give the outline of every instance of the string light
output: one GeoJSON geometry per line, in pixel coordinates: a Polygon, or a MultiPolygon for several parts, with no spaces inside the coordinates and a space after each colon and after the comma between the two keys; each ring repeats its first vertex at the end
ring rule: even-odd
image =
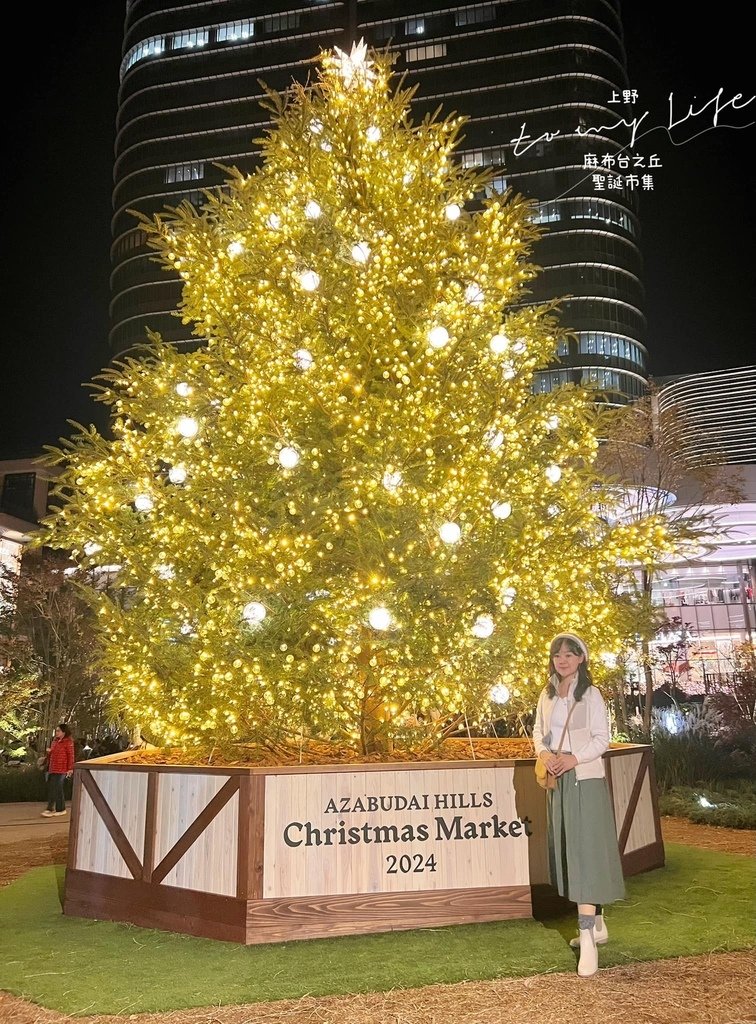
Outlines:
{"type": "MultiPolygon", "coordinates": [[[[561,629],[584,631],[591,650],[623,652],[624,615],[614,595],[635,564],[672,549],[664,520],[622,514],[613,524],[599,519],[613,499],[596,467],[598,440],[591,395],[578,385],[543,396],[531,393],[533,374],[557,358],[553,312],[528,302],[533,227],[525,200],[493,196],[469,209],[480,185],[457,160],[463,122],[455,116],[413,126],[407,91],[392,88],[391,58],[358,44],[349,52],[324,53],[312,84],[287,94],[266,136],[262,165],[254,173],[232,176],[222,196],[156,216],[151,238],[166,270],[182,274],[181,317],[198,342],[191,349],[156,343],[148,358],[118,363],[102,396],[112,416],[112,440],[84,431],[61,456],[66,503],[44,534],[45,542],[90,558],[104,546],[116,583],[134,598],[117,604],[103,588],[91,591],[102,641],[98,657],[119,711],[154,741],[184,747],[239,740],[264,743],[298,723],[309,737],[343,737],[359,744],[427,742],[459,713],[480,724],[517,678],[523,706],[537,697],[544,666],[543,638],[561,629]]],[[[611,670],[597,657],[596,680],[611,670]]]]}

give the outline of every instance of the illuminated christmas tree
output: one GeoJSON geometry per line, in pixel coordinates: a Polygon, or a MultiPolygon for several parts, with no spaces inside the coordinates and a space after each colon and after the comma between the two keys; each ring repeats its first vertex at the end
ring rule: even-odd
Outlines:
{"type": "Polygon", "coordinates": [[[103,637],[99,661],[104,686],[121,712],[155,742],[191,744],[238,739],[280,742],[301,735],[327,738],[369,751],[397,742],[409,748],[453,722],[478,723],[489,715],[492,689],[501,701],[508,691],[530,705],[541,686],[547,642],[557,629],[579,629],[597,650],[621,647],[623,610],[615,591],[630,562],[652,560],[668,543],[660,516],[626,525],[603,514],[613,496],[594,470],[598,417],[590,395],[576,387],[533,396],[533,372],[554,360],[560,329],[555,307],[523,305],[536,268],[526,260],[538,233],[528,201],[487,191],[489,176],[461,169],[454,155],[465,119],[455,116],[411,122],[411,91],[393,83],[390,60],[359,47],[322,55],[316,83],[270,99],[274,125],[262,142],[263,163],[251,176],[231,172],[227,187],[196,210],[187,204],[145,225],[162,262],[184,280],[181,315],[204,345],[189,353],[152,339],[146,351],[104,374],[100,398],[112,407],[113,440],[85,429],[62,448],[64,508],[52,521],[44,542],[72,550],[83,566],[118,565],[118,589],[92,593],[103,637]]]}

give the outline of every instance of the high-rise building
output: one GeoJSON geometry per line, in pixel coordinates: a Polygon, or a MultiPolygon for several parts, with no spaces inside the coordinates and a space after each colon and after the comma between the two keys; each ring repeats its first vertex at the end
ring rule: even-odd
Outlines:
{"type": "Polygon", "coordinates": [[[126,15],[117,129],[113,203],[112,350],[119,353],[144,340],[147,327],[176,343],[190,343],[190,333],[173,314],[180,296],[179,282],[153,262],[144,234],[130,210],[152,215],[186,198],[198,202],[203,189],[221,187],[226,175],[220,164],[250,172],[257,162],[255,142],[268,123],[261,80],[278,91],[307,76],[319,50],[337,45],[347,50],[358,39],[397,51],[396,68],[419,86],[413,105],[418,119],[439,106],[469,117],[459,158],[468,166],[494,167],[496,188],[510,187],[538,201],[533,218],[547,229],[534,253],[542,271],[527,301],[541,301],[564,296],[562,320],[576,335],[562,346],[559,365],[537,375],[533,388],[544,392],[569,381],[593,381],[606,401],[622,404],[641,395],[646,377],[645,320],[636,196],[621,176],[613,176],[613,188],[598,193],[585,157],[602,154],[617,160],[628,140],[612,127],[629,111],[621,102],[628,85],[619,6],[616,0],[506,0],[496,3],[429,3],[425,0],[304,0],[295,3],[237,0],[129,0],[126,15]]]}

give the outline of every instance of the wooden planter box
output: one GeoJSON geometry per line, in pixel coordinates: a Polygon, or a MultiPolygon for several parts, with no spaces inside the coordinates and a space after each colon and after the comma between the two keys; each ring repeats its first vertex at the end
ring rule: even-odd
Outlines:
{"type": "MultiPolygon", "coordinates": [[[[125,753],[76,764],[64,906],[67,915],[132,922],[138,925],[249,944],[531,917],[531,886],[547,882],[545,793],[534,782],[533,759],[245,768],[135,764],[125,753]]],[[[631,744],[612,747],[605,756],[625,876],[665,864],[651,747],[631,744]]]]}

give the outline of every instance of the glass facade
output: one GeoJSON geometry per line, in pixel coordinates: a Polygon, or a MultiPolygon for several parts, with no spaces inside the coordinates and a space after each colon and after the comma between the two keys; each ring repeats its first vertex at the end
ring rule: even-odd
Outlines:
{"type": "Polygon", "coordinates": [[[467,116],[459,159],[465,167],[491,167],[496,177],[488,192],[511,189],[534,200],[534,218],[544,232],[533,253],[542,269],[528,302],[570,295],[562,306],[562,321],[580,340],[560,353],[554,372],[535,375],[536,391],[553,386],[553,381],[589,379],[600,386],[597,399],[622,404],[639,395],[646,375],[645,322],[636,196],[621,188],[597,197],[583,165],[587,151],[620,154],[628,139],[600,131],[588,137],[579,132],[615,123],[624,110],[609,103],[613,93],[628,87],[619,7],[615,0],[555,0],[547,5],[520,0],[503,3],[453,3],[438,10],[413,0],[321,0],[316,3],[264,3],[253,13],[238,0],[173,1],[131,0],[126,13],[116,145],[112,258],[111,347],[120,353],[143,341],[148,328],[175,343],[196,344],[174,313],[180,298],[180,284],[155,263],[130,210],[152,216],[202,188],[222,188],[225,176],[217,164],[252,171],[258,160],[249,140],[261,135],[268,123],[260,81],[279,91],[311,74],[311,60],[321,49],[335,45],[348,49],[358,39],[397,51],[396,72],[407,70],[418,87],[413,102],[415,121],[438,108],[467,116]],[[524,124],[532,142],[515,145],[524,124]]]}

